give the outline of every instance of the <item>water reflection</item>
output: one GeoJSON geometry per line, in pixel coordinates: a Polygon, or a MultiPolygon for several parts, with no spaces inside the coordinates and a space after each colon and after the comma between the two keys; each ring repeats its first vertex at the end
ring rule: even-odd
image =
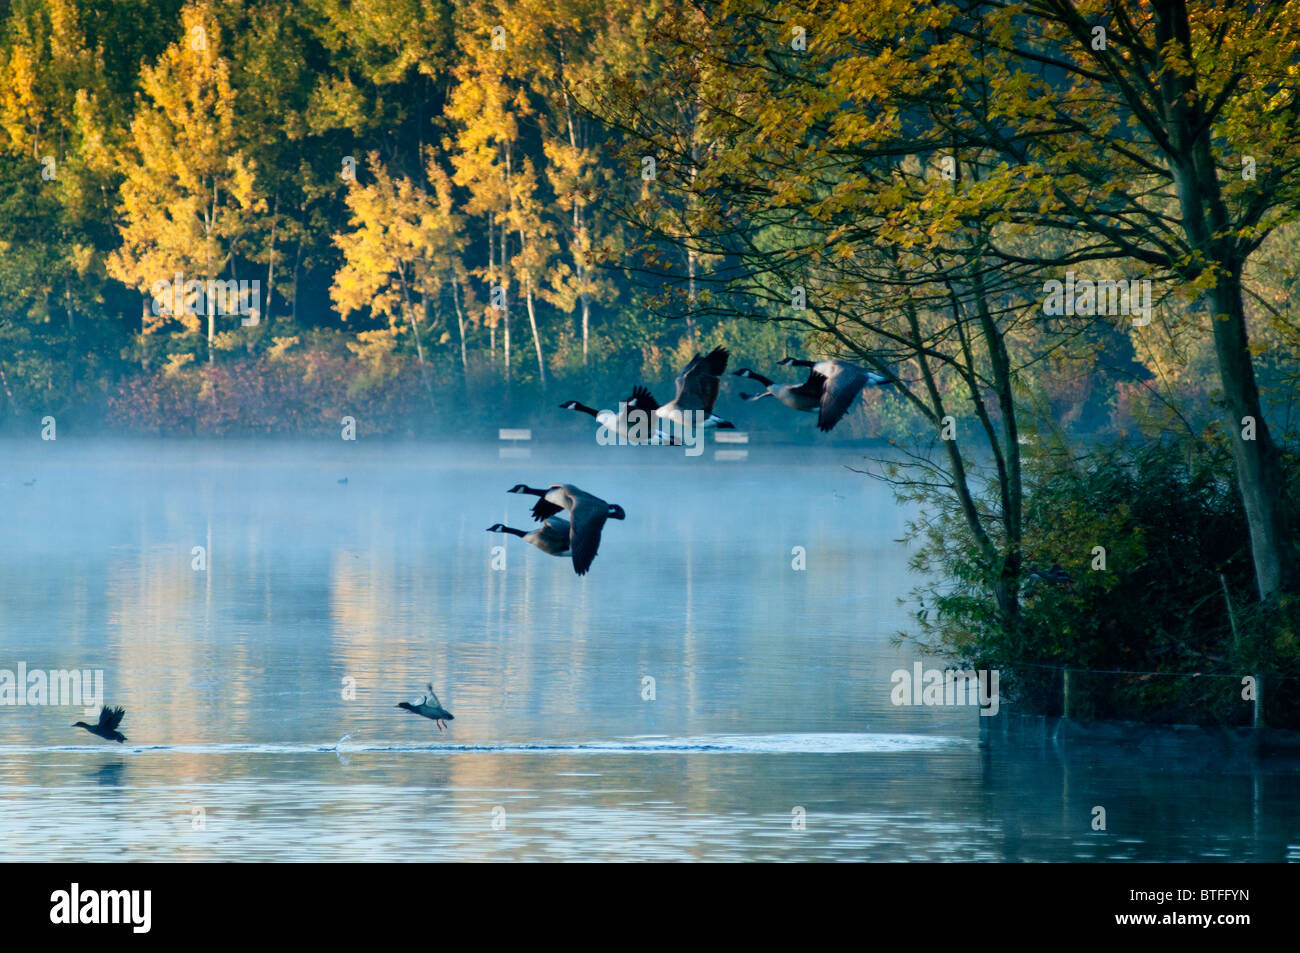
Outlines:
{"type": "Polygon", "coordinates": [[[104,668],[107,702],[125,705],[127,746],[86,744],[62,709],[0,707],[0,857],[52,859],[731,859],[1292,859],[1299,836],[1294,763],[1078,746],[1036,729],[989,732],[984,747],[973,711],[890,705],[890,672],[918,660],[888,641],[907,621],[906,514],[882,487],[842,468],[860,454],[752,448],[748,462],[716,465],[652,448],[535,448],[529,460],[498,460],[496,448],[262,443],[75,443],[5,445],[0,457],[22,464],[0,474],[0,503],[13,517],[0,552],[0,667],[104,668]],[[494,521],[526,526],[527,505],[503,492],[516,482],[543,484],[566,479],[624,505],[629,519],[608,528],[593,573],[581,580],[563,562],[483,530],[494,521]],[[448,734],[392,708],[431,680],[455,719],[448,734]],[[1091,830],[1094,806],[1106,807],[1107,831],[1091,830]],[[505,570],[490,569],[496,545],[505,545],[505,570]],[[40,477],[35,488],[20,487],[13,471],[40,477]],[[204,547],[206,571],[192,569],[195,546],[204,547]],[[806,551],[806,571],[793,569],[795,546],[806,551]]]}

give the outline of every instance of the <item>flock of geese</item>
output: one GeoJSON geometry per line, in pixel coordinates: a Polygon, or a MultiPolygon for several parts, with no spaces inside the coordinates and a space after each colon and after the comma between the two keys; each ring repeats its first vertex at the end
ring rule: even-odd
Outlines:
{"type": "MultiPolygon", "coordinates": [[[[616,411],[594,408],[576,400],[565,401],[559,408],[589,414],[603,427],[631,444],[680,445],[678,434],[688,427],[734,429],[734,425],[713,412],[729,357],[727,349],[719,346],[706,355],[696,354],[676,379],[676,394],[671,402],[660,405],[647,388],[637,385],[616,411]]],[[[570,484],[552,484],[544,489],[518,484],[507,492],[532,495],[539,498],[532,508],[533,519],[541,525],[530,531],[495,523],[486,531],[517,536],[551,556],[569,557],[578,576],[586,575],[596,555],[607,519],[625,519],[624,509],[570,484]]],[[[840,360],[811,361],[786,357],[778,365],[808,368],[806,381],[780,384],[746,367],[733,374],[754,381],[765,389],[755,395],[740,394],[741,399],[752,402],[769,396],[797,411],[818,413],[818,429],[827,433],[841,420],[864,387],[893,384],[893,379],[840,360]]]]}
{"type": "MultiPolygon", "coordinates": [[[[682,442],[678,435],[686,428],[734,429],[734,425],[713,412],[729,357],[728,350],[719,346],[706,355],[696,354],[676,379],[676,394],[671,402],[660,405],[646,387],[636,386],[616,411],[596,409],[573,399],[559,407],[589,415],[610,432],[629,444],[676,446],[682,442]]],[[[625,510],[571,484],[552,484],[544,489],[517,484],[507,492],[537,497],[530,511],[537,527],[528,531],[496,523],[486,531],[517,536],[550,556],[570,557],[576,575],[586,575],[596,557],[606,521],[625,519],[625,510]]],[[[751,402],[770,397],[798,412],[818,413],[818,429],[827,433],[841,420],[864,387],[894,384],[896,380],[838,359],[811,361],[786,357],[777,364],[808,369],[808,377],[801,382],[780,384],[746,367],[733,373],[764,388],[756,394],[739,394],[742,400],[751,402]]],[[[396,708],[433,720],[441,731],[454,716],[445,709],[429,683],[426,693],[412,702],[399,702],[396,708]]],[[[125,714],[124,708],[103,706],[98,724],[74,723],[97,737],[121,743],[127,739],[117,730],[125,714]]]]}
{"type": "MultiPolygon", "coordinates": [[[[676,380],[676,395],[670,403],[661,406],[644,386],[637,386],[619,406],[619,411],[599,410],[575,400],[567,400],[559,407],[591,415],[600,424],[629,442],[656,445],[675,445],[680,442],[670,433],[659,428],[665,425],[676,428],[699,425],[705,428],[734,429],[734,425],[712,412],[729,357],[727,349],[718,347],[706,355],[696,354],[676,380]],[[634,423],[651,424],[638,433],[634,423]]],[[[816,362],[788,357],[778,362],[778,366],[793,366],[809,369],[807,380],[797,383],[778,384],[748,368],[735,371],[734,375],[760,383],[765,390],[753,395],[740,393],[741,399],[752,402],[769,396],[796,411],[818,413],[818,428],[828,433],[844,415],[865,386],[880,386],[896,383],[894,379],[841,360],[829,359],[816,362]]]]}

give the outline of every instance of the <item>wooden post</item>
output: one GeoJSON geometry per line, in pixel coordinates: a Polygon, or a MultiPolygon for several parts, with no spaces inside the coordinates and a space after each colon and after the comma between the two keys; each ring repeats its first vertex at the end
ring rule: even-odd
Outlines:
{"type": "Polygon", "coordinates": [[[1253,676],[1255,683],[1255,696],[1253,704],[1253,727],[1256,732],[1262,731],[1266,725],[1265,720],[1263,704],[1263,690],[1262,675],[1256,672],[1253,676]]]}
{"type": "Polygon", "coordinates": [[[1066,667],[1063,671],[1063,706],[1062,717],[1066,719],[1070,718],[1071,706],[1071,670],[1066,667]]]}

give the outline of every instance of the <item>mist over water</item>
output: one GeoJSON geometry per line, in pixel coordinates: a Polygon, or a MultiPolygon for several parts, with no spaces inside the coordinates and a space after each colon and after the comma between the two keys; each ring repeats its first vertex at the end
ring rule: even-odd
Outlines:
{"type": "Polygon", "coordinates": [[[909,623],[906,510],[883,485],[843,467],[862,464],[862,450],[752,447],[744,462],[687,457],[675,448],[536,445],[528,459],[500,459],[496,443],[445,445],[328,441],[83,441],[0,442],[0,668],[104,669],[105,703],[124,706],[126,745],[108,745],[71,726],[80,708],[0,706],[0,859],[268,859],[301,860],[558,859],[1295,859],[1300,850],[1297,764],[1165,751],[1079,749],[1031,732],[993,730],[983,747],[975,709],[892,706],[890,673],[924,659],[889,638],[909,623]],[[528,530],[532,498],[505,493],[511,485],[570,482],[625,508],[627,520],[609,522],[589,576],[515,538],[483,532],[495,521],[528,530]],[[446,732],[393,706],[420,695],[429,680],[455,719],[446,732]],[[1092,806],[1106,806],[1108,831],[1090,830],[1092,806]],[[194,546],[205,547],[207,571],[193,570],[194,546]],[[793,547],[806,550],[806,571],[792,569],[793,547]],[[507,568],[490,568],[500,545],[507,568]],[[800,807],[807,829],[791,827],[800,807]]]}

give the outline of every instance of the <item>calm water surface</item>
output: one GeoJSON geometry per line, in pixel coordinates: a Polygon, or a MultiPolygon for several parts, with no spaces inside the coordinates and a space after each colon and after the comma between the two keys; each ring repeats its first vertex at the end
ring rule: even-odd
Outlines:
{"type": "Polygon", "coordinates": [[[1300,768],[1292,761],[1226,758],[1214,753],[1076,747],[1028,729],[994,730],[984,746],[974,710],[892,707],[890,673],[918,659],[889,638],[908,621],[907,512],[883,486],[844,467],[862,463],[859,451],[752,447],[745,462],[685,457],[675,449],[535,446],[529,459],[500,459],[496,445],[136,441],[96,442],[63,435],[56,441],[0,441],[0,669],[103,668],[107,702],[126,706],[126,746],[109,745],[71,727],[79,708],[0,706],[0,860],[432,860],[552,859],[1137,860],[1300,858],[1300,768]],[[516,481],[539,485],[570,481],[626,508],[628,520],[608,523],[598,559],[587,578],[516,539],[483,532],[494,521],[529,528],[529,499],[504,493],[516,481]],[[393,708],[432,681],[455,718],[447,731],[393,708]],[[1108,831],[1091,830],[1093,806],[1106,806],[1108,831]],[[194,546],[206,548],[208,570],[192,570],[194,546]],[[792,569],[795,546],[806,552],[806,571],[792,569]]]}

